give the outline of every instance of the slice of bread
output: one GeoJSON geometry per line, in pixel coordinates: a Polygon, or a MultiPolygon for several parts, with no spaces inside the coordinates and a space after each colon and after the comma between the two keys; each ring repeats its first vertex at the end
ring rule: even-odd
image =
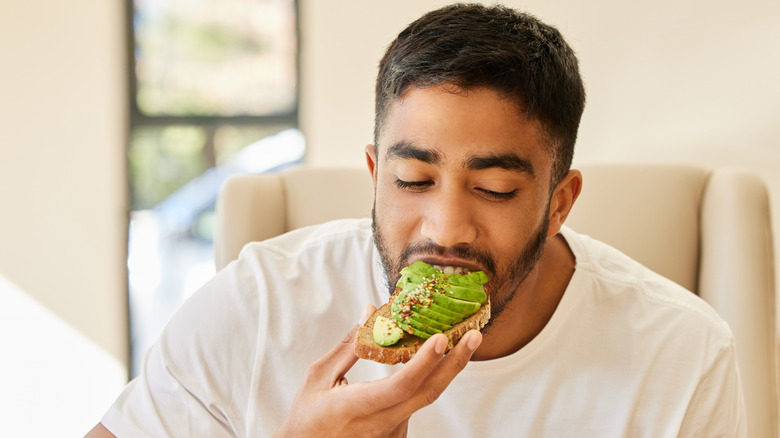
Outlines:
{"type": "MultiPolygon", "coordinates": [[[[358,330],[355,341],[355,354],[360,358],[371,360],[381,363],[390,364],[404,363],[410,360],[426,340],[419,337],[405,333],[399,342],[393,345],[384,347],[377,344],[373,337],[373,327],[377,316],[391,317],[391,306],[394,298],[400,290],[396,290],[388,303],[383,305],[375,312],[368,319],[358,330]]],[[[446,351],[452,349],[458,342],[462,336],[472,329],[480,330],[486,325],[491,315],[489,298],[474,315],[470,316],[443,333],[448,337],[449,341],[446,351]]]]}

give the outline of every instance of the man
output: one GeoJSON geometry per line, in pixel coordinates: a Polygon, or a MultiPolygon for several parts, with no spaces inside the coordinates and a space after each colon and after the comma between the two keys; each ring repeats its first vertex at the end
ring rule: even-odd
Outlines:
{"type": "Polygon", "coordinates": [[[645,436],[745,436],[744,412],[731,332],[714,311],[694,295],[602,244],[575,233],[563,225],[581,189],[582,175],[569,167],[585,97],[575,55],[557,31],[530,16],[500,7],[456,5],[428,13],[399,34],[381,61],[376,92],[375,142],[365,150],[375,189],[374,220],[345,220],[299,230],[268,241],[248,245],[239,257],[186,303],[145,358],[141,377],[131,382],[90,436],[401,436],[645,436]],[[402,267],[415,261],[487,272],[494,316],[483,334],[472,330],[445,356],[442,334],[429,338],[411,362],[395,368],[359,360],[353,355],[354,318],[367,303],[361,322],[386,298],[402,267]]]}

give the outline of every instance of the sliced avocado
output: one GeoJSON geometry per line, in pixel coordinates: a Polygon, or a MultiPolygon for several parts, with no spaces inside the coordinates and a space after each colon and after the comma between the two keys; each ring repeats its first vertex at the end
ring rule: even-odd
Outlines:
{"type": "Polygon", "coordinates": [[[401,322],[396,322],[399,327],[404,331],[412,335],[425,339],[429,338],[432,335],[420,330],[415,329],[408,324],[401,322]]]}
{"type": "MultiPolygon", "coordinates": [[[[450,325],[451,326],[464,319],[449,311],[450,315],[437,311],[431,308],[436,304],[432,304],[431,306],[427,307],[423,307],[415,308],[416,312],[429,318],[444,324],[450,325]],[[456,316],[449,316],[454,315],[456,316]]],[[[440,306],[435,306],[440,309],[440,306]]]]}
{"type": "Polygon", "coordinates": [[[431,335],[442,332],[442,330],[438,329],[420,321],[414,318],[409,317],[407,323],[417,331],[425,333],[431,335]]]}
{"type": "Polygon", "coordinates": [[[440,271],[438,271],[427,263],[421,261],[417,261],[406,267],[401,270],[402,273],[407,272],[411,272],[417,274],[421,276],[431,277],[440,271]]]}
{"type": "Polygon", "coordinates": [[[407,302],[409,296],[416,297],[417,300],[423,300],[428,297],[430,291],[424,288],[421,288],[419,284],[410,283],[405,286],[397,295],[394,301],[398,303],[403,303],[407,302]]]}
{"type": "Polygon", "coordinates": [[[409,331],[401,325],[407,325],[415,331],[409,333],[419,336],[422,337],[421,333],[425,333],[429,336],[443,331],[425,324],[413,318],[404,318],[400,316],[393,315],[393,319],[397,325],[406,331],[409,332],[409,331]]]}
{"type": "Polygon", "coordinates": [[[435,303],[447,309],[467,316],[476,313],[482,305],[480,303],[467,301],[447,296],[443,294],[434,292],[432,295],[435,303]]]}
{"type": "Polygon", "coordinates": [[[430,279],[434,278],[437,272],[433,267],[421,261],[417,261],[401,270],[401,277],[396,284],[396,287],[404,288],[410,284],[416,285],[421,283],[424,281],[423,277],[430,279]]]}
{"type": "Polygon", "coordinates": [[[376,343],[382,346],[388,346],[396,343],[403,337],[403,331],[391,319],[381,316],[377,316],[373,328],[373,338],[376,343]]]}
{"type": "Polygon", "coordinates": [[[452,325],[447,324],[428,317],[423,314],[418,310],[413,310],[410,315],[410,319],[411,318],[424,325],[438,330],[445,331],[451,329],[452,325]]]}
{"type": "MultiPolygon", "coordinates": [[[[413,310],[418,313],[433,320],[450,326],[458,323],[464,319],[467,315],[457,313],[440,306],[435,303],[432,303],[428,306],[414,306],[413,310]]],[[[400,305],[394,302],[391,307],[392,314],[402,314],[403,310],[400,305]]]]}
{"type": "Polygon", "coordinates": [[[418,261],[402,269],[397,286],[400,290],[393,300],[391,311],[392,319],[397,327],[411,334],[424,338],[449,329],[455,324],[478,311],[487,298],[482,284],[487,283],[487,277],[482,271],[466,274],[446,274],[423,262],[418,261]]]}
{"type": "Polygon", "coordinates": [[[484,303],[487,298],[484,288],[481,285],[467,286],[446,285],[441,293],[443,293],[450,297],[461,299],[467,301],[477,302],[481,304],[484,303]]]}
{"type": "Polygon", "coordinates": [[[446,282],[453,285],[462,286],[466,286],[481,285],[487,283],[488,281],[487,275],[482,271],[477,271],[471,273],[462,275],[454,274],[447,275],[446,282]]]}
{"type": "Polygon", "coordinates": [[[431,311],[440,314],[444,315],[446,317],[454,318],[453,324],[462,321],[466,315],[461,314],[447,309],[439,305],[434,302],[428,307],[431,311]]]}

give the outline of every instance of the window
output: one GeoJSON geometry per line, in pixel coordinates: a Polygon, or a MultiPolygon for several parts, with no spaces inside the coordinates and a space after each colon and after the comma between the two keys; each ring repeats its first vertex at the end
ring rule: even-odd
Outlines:
{"type": "Polygon", "coordinates": [[[273,171],[301,161],[304,147],[303,138],[297,130],[297,3],[293,0],[127,0],[129,24],[130,135],[128,142],[128,168],[131,208],[128,253],[132,375],[136,374],[142,356],[176,308],[214,273],[211,237],[214,203],[222,182],[233,173],[273,171]]]}

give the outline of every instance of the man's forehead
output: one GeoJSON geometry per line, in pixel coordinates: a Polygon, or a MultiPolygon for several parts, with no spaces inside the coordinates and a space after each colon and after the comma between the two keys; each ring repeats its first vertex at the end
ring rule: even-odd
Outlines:
{"type": "Polygon", "coordinates": [[[464,89],[445,84],[422,88],[413,87],[391,103],[378,139],[377,158],[383,161],[404,158],[432,164],[456,165],[472,169],[500,168],[527,173],[534,176],[540,175],[550,159],[540,124],[537,120],[528,118],[521,108],[491,88],[479,87],[464,89]]]}
{"type": "MultiPolygon", "coordinates": [[[[520,97],[515,97],[504,94],[493,88],[487,86],[477,85],[469,87],[460,86],[450,82],[443,82],[427,86],[407,85],[398,96],[388,99],[389,101],[380,119],[375,121],[379,124],[379,132],[384,132],[389,119],[401,108],[409,107],[409,101],[416,101],[420,95],[429,94],[432,92],[445,96],[466,98],[475,96],[499,101],[521,117],[526,118],[525,103],[520,97]]],[[[532,122],[535,120],[527,119],[532,122]]],[[[379,141],[379,137],[375,140],[379,141]]]]}
{"type": "Polygon", "coordinates": [[[476,119],[490,113],[490,118],[483,125],[491,125],[499,121],[508,121],[509,125],[503,128],[512,129],[519,126],[526,127],[532,131],[538,131],[542,128],[539,120],[528,116],[524,104],[491,88],[482,86],[464,88],[446,83],[425,87],[411,87],[400,96],[391,101],[380,123],[381,133],[386,133],[390,127],[406,131],[410,124],[423,120],[439,122],[451,119],[476,119]]]}

